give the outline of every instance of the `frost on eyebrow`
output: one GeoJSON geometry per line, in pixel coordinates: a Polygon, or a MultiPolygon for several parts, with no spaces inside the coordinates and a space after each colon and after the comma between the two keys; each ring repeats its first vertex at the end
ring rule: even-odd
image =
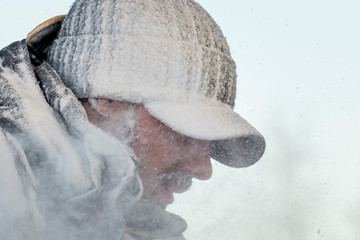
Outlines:
{"type": "Polygon", "coordinates": [[[129,145],[136,140],[135,128],[137,121],[137,116],[135,111],[136,105],[131,103],[125,102],[121,102],[109,99],[101,98],[90,98],[88,99],[83,99],[82,102],[85,109],[87,113],[88,118],[91,123],[112,135],[125,144],[129,145]]]}

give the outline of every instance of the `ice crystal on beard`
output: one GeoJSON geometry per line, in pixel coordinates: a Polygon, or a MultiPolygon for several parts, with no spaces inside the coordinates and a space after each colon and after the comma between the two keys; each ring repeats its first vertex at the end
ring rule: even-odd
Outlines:
{"type": "Polygon", "coordinates": [[[176,170],[175,171],[171,171],[162,173],[158,175],[157,180],[159,182],[166,182],[170,181],[174,183],[175,185],[180,186],[188,190],[190,187],[192,183],[192,179],[189,173],[183,172],[185,171],[176,170]]]}

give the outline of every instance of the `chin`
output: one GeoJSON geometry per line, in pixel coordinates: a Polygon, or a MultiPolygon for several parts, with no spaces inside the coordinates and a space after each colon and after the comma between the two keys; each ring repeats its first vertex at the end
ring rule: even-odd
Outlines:
{"type": "Polygon", "coordinates": [[[174,202],[174,197],[173,192],[166,188],[160,185],[153,189],[153,191],[149,194],[145,194],[144,196],[144,200],[147,200],[150,204],[161,207],[162,208],[166,208],[166,207],[174,202]]]}

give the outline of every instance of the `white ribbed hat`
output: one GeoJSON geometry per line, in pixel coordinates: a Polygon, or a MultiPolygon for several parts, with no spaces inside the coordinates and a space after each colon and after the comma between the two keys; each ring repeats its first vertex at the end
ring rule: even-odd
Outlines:
{"type": "Polygon", "coordinates": [[[235,64],[231,57],[227,43],[219,27],[204,9],[192,0],[76,0],[63,23],[57,38],[50,49],[47,60],[78,98],[98,97],[143,104],[152,115],[176,131],[188,136],[211,141],[211,154],[214,159],[233,167],[246,167],[257,161],[263,154],[265,147],[264,138],[242,118],[233,111],[236,87],[236,79],[235,64]]]}

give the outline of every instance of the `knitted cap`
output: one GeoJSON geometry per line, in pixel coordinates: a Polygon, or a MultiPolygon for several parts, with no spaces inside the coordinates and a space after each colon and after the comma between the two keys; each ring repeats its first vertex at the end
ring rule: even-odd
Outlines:
{"type": "Polygon", "coordinates": [[[265,142],[262,136],[233,110],[236,87],[236,79],[235,64],[231,57],[227,43],[219,27],[205,10],[193,0],[77,0],[64,21],[57,38],[51,47],[47,60],[78,98],[97,97],[143,104],[152,115],[176,131],[188,136],[211,141],[211,156],[221,162],[234,167],[243,167],[251,165],[261,157],[265,148],[265,142]]]}

